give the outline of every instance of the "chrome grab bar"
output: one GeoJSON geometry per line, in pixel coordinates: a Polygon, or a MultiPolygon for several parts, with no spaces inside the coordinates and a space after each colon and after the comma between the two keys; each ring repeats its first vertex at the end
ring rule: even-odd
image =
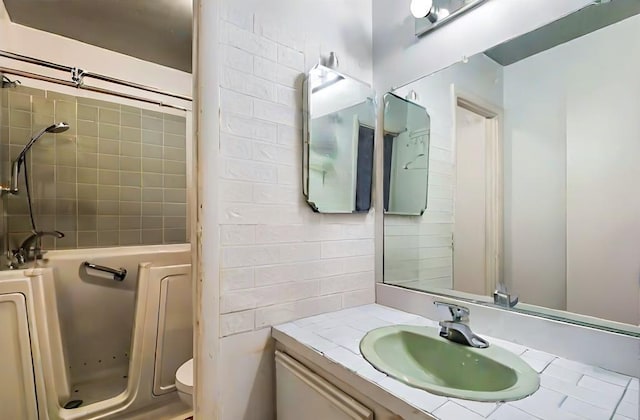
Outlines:
{"type": "Polygon", "coordinates": [[[86,261],[82,264],[87,268],[93,269],[95,270],[105,272],[113,275],[113,279],[117,281],[122,281],[126,278],[127,270],[123,268],[117,269],[112,268],[92,263],[86,261]]]}

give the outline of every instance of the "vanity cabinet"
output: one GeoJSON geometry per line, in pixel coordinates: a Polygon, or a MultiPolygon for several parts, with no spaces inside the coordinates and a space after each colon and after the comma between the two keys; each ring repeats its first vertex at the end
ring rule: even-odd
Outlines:
{"type": "Polygon", "coordinates": [[[6,293],[0,295],[0,356],[0,372],[2,372],[2,379],[0,383],[0,408],[2,418],[11,419],[37,419],[38,415],[28,323],[25,296],[21,293],[6,293]]]}
{"type": "Polygon", "coordinates": [[[401,420],[436,420],[432,416],[383,389],[377,384],[358,375],[353,371],[319,353],[274,329],[273,336],[276,341],[275,362],[276,384],[276,408],[278,420],[401,420]]]}
{"type": "Polygon", "coordinates": [[[344,420],[374,420],[374,413],[369,409],[285,353],[277,351],[275,356],[276,366],[276,376],[277,416],[278,420],[310,420],[321,419],[344,420]]]}

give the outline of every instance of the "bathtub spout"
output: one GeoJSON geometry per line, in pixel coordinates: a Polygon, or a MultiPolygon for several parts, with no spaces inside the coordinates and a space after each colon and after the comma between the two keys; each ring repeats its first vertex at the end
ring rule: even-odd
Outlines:
{"type": "Polygon", "coordinates": [[[42,251],[41,242],[41,238],[44,236],[52,236],[59,239],[63,238],[65,234],[59,231],[46,232],[48,231],[38,231],[35,232],[24,240],[17,250],[12,251],[13,260],[10,267],[13,268],[20,268],[20,266],[28,262],[42,259],[46,251],[42,251]]]}

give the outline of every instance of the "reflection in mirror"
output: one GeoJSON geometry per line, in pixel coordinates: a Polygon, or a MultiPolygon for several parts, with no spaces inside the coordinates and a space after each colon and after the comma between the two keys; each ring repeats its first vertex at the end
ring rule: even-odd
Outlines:
{"type": "Polygon", "coordinates": [[[339,213],[368,212],[371,206],[371,201],[375,116],[374,93],[370,86],[318,64],[309,73],[304,83],[305,100],[303,160],[303,191],[309,204],[315,211],[323,213],[339,213]]]}
{"type": "Polygon", "coordinates": [[[386,213],[401,215],[422,215],[426,208],[429,153],[429,136],[430,120],[427,111],[421,106],[388,92],[384,97],[384,208],[386,213]]]}
{"type": "Polygon", "coordinates": [[[640,51],[634,43],[640,38],[640,2],[623,0],[589,6],[559,20],[394,91],[401,97],[411,90],[416,91],[431,118],[428,209],[416,222],[385,214],[384,282],[459,297],[613,330],[638,335],[640,320],[640,196],[637,192],[640,175],[640,125],[637,117],[640,113],[640,51]]]}

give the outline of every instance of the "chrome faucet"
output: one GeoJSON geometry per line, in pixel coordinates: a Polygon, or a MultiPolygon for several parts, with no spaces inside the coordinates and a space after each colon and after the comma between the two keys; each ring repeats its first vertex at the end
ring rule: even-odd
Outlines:
{"type": "Polygon", "coordinates": [[[451,341],[476,348],[485,348],[489,347],[489,343],[484,339],[474,334],[466,322],[470,313],[468,308],[462,307],[457,305],[441,302],[434,302],[440,317],[447,319],[439,321],[440,329],[439,335],[451,341]]]}
{"type": "Polygon", "coordinates": [[[493,295],[494,299],[494,304],[507,308],[511,308],[517,305],[519,300],[517,295],[512,295],[502,290],[498,289],[495,290],[493,295]]]}
{"type": "Polygon", "coordinates": [[[42,259],[46,251],[42,251],[41,240],[42,236],[52,236],[59,239],[65,237],[64,233],[57,231],[50,232],[44,231],[34,231],[34,233],[25,239],[21,244],[18,249],[12,251],[13,260],[10,264],[10,268],[16,269],[28,262],[42,259]]]}

